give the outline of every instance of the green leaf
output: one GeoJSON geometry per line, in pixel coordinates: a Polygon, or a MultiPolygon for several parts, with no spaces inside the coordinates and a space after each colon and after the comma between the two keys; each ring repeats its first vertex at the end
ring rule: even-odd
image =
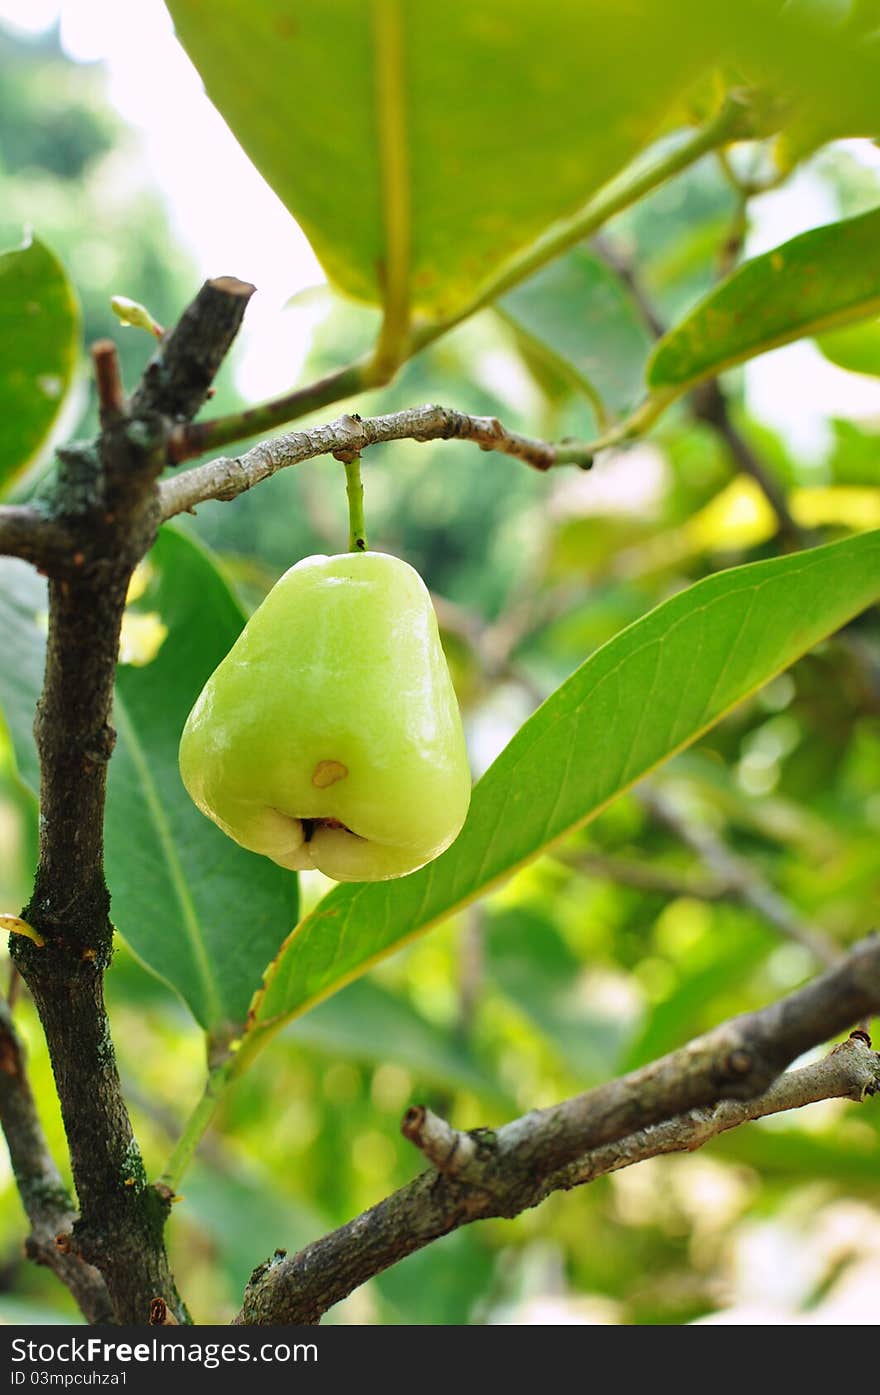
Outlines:
{"type": "Polygon", "coordinates": [[[846,322],[874,315],[880,310],[880,208],[858,217],[814,229],[744,264],[692,310],[690,314],[658,342],[648,366],[647,381],[652,390],[678,395],[700,381],[773,348],[846,322]]]}
{"type": "Polygon", "coordinates": [[[447,1088],[468,1090],[491,1101],[506,1101],[506,1095],[499,1083],[478,1064],[464,1044],[451,1033],[427,1021],[405,999],[367,978],[353,983],[294,1024],[291,1033],[298,1042],[327,1054],[368,1063],[393,1062],[410,1070],[422,1079],[447,1088]]]}
{"type": "Polygon", "coordinates": [[[0,558],[0,633],[3,637],[4,660],[0,665],[0,703],[14,752],[17,769],[23,783],[35,797],[39,789],[39,769],[32,731],[37,699],[41,690],[45,656],[45,636],[48,605],[46,583],[29,564],[8,558],[0,558]]]}
{"type": "Polygon", "coordinates": [[[61,264],[43,243],[33,238],[19,248],[0,255],[0,490],[4,489],[28,467],[48,441],[64,407],[75,376],[80,346],[80,313],[76,296],[61,264]]]}
{"type": "Polygon", "coordinates": [[[796,98],[799,117],[834,112],[848,134],[875,134],[880,121],[874,49],[823,16],[793,14],[775,0],[753,0],[726,7],[679,0],[674,15],[657,0],[555,0],[551,17],[529,0],[345,0],[252,0],[244,12],[238,0],[167,0],[178,34],[234,135],[307,234],[332,281],[357,297],[444,320],[459,311],[518,254],[531,247],[551,225],[576,213],[657,134],[665,120],[687,109],[689,92],[718,67],[755,77],[758,88],[769,88],[767,133],[776,129],[774,97],[796,98]]]}
{"type": "Polygon", "coordinates": [[[833,331],[817,337],[816,343],[822,353],[829,361],[846,370],[873,376],[880,376],[880,320],[874,319],[833,331]]]}
{"type": "Polygon", "coordinates": [[[294,931],[271,968],[252,1008],[249,1030],[238,1056],[239,1070],[272,1032],[362,973],[369,966],[500,883],[535,856],[590,819],[665,759],[695,740],[737,704],[880,596],[880,533],[874,532],[799,554],[720,572],[665,602],[599,649],[524,725],[476,787],[466,825],[454,846],[427,867],[397,882],[336,887],[294,931]]]}
{"type": "Polygon", "coordinates": [[[251,0],[244,15],[239,0],[168,0],[179,36],[205,82],[209,95],[248,154],[304,229],[331,279],[352,295],[375,302],[395,296],[433,319],[453,313],[499,267],[557,220],[577,211],[587,198],[640,150],[705,60],[707,39],[691,24],[676,25],[675,43],[670,43],[666,10],[653,4],[620,5],[611,0],[556,0],[551,18],[530,0],[474,5],[471,0],[333,0],[297,0],[251,0]]]}
{"type": "MultiPolygon", "coordinates": [[[[245,618],[209,556],[186,536],[166,527],[149,557],[150,579],[139,605],[154,631],[160,622],[168,632],[150,663],[120,666],[112,719],[119,738],[109,767],[105,847],[114,923],[140,961],[179,992],[205,1030],[218,1034],[241,1023],[265,966],[297,917],[297,877],[238,847],[195,809],[183,788],[178,772],[177,747],[184,721],[206,678],[236,640],[245,618]]],[[[44,582],[25,564],[0,561],[0,630],[3,634],[7,660],[0,668],[0,696],[22,777],[36,790],[39,780],[31,728],[42,677],[47,605],[44,582]]]]}
{"type": "Polygon", "coordinates": [[[551,263],[507,295],[497,305],[504,318],[542,352],[567,377],[571,385],[592,400],[596,397],[614,415],[633,407],[642,389],[644,366],[652,341],[641,315],[617,275],[600,258],[580,246],[551,263]]]}
{"type": "MultiPolygon", "coordinates": [[[[687,19],[710,26],[740,75],[766,97],[769,119],[763,129],[768,135],[778,126],[780,97],[785,118],[783,137],[773,153],[781,169],[788,169],[823,142],[848,136],[876,136],[880,130],[880,89],[877,82],[878,49],[876,13],[854,24],[857,0],[759,0],[737,0],[737,4],[692,7],[687,19]]],[[[875,0],[867,0],[866,9],[872,8],[875,0]]]]}

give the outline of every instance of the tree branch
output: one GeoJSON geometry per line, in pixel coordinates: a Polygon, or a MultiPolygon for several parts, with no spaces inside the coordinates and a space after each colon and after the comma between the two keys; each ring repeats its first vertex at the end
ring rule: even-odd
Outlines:
{"type": "MultiPolygon", "coordinates": [[[[351,458],[374,444],[407,439],[422,443],[434,440],[469,440],[485,451],[497,451],[518,458],[542,472],[561,464],[573,464],[588,470],[593,456],[578,442],[552,444],[522,436],[507,429],[497,418],[469,415],[437,405],[424,405],[388,415],[362,419],[356,415],[344,415],[329,424],[276,437],[258,445],[239,458],[221,458],[164,481],[160,488],[162,516],[164,520],[210,499],[228,501],[280,470],[327,453],[342,459],[351,458]]],[[[179,435],[171,435],[172,454],[179,435]]]]}
{"type": "Polygon", "coordinates": [[[696,854],[706,869],[716,877],[725,897],[739,901],[769,923],[784,936],[805,947],[819,964],[830,966],[840,961],[842,951],[819,927],[805,922],[786,899],[745,860],[731,851],[720,837],[705,825],[699,825],[685,818],[671,800],[656,790],[643,787],[640,792],[641,802],[650,813],[696,854]]]}
{"type": "Polygon", "coordinates": [[[110,339],[102,339],[92,344],[91,351],[102,428],[106,428],[114,424],[125,410],[125,397],[117,348],[115,342],[110,339]]]}
{"type": "MultiPolygon", "coordinates": [[[[626,1152],[629,1138],[676,1118],[676,1130],[654,1135],[670,1151],[673,1138],[689,1147],[708,1126],[700,1116],[681,1122],[678,1117],[731,1100],[751,1103],[720,1106],[716,1130],[754,1115],[759,1095],[769,1096],[769,1113],[788,1106],[781,1100],[808,1099],[817,1088],[816,1075],[773,1083],[787,1064],[808,1049],[880,1009],[880,937],[872,936],[855,946],[841,963],[782,1001],[734,1019],[642,1069],[548,1109],[533,1111],[495,1131],[473,1130],[458,1141],[456,1131],[421,1108],[407,1112],[403,1129],[425,1150],[434,1167],[356,1219],[292,1257],[277,1257],[253,1272],[237,1324],[314,1323],[335,1303],[368,1279],[449,1231],[482,1218],[514,1215],[538,1203],[554,1188],[575,1185],[591,1165],[585,1155],[606,1148],[605,1162],[626,1152]]],[[[852,1046],[848,1055],[836,1053],[828,1078],[835,1092],[858,1098],[878,1086],[877,1057],[852,1046]]],[[[643,1146],[633,1145],[633,1161],[648,1155],[643,1146]]]]}
{"type": "Polygon", "coordinates": [[[171,331],[165,335],[144,373],[142,381],[131,402],[131,416],[137,418],[159,413],[176,421],[189,422],[202,405],[240,327],[250,298],[255,290],[254,285],[226,275],[207,281],[171,331]]]}
{"type": "MultiPolygon", "coordinates": [[[[791,514],[784,492],[731,419],[726,395],[716,378],[700,384],[689,394],[688,400],[693,420],[709,426],[723,442],[737,469],[757,483],[776,517],[779,537],[786,546],[797,548],[808,545],[808,536],[791,514]]],[[[594,250],[625,285],[652,336],[657,340],[665,334],[666,329],[632,264],[631,260],[604,238],[598,237],[593,240],[594,250]]]]}
{"type": "Polygon", "coordinates": [[[671,898],[683,897],[712,902],[728,898],[732,895],[730,887],[717,876],[695,876],[687,872],[678,872],[656,864],[594,851],[572,848],[556,852],[555,859],[571,870],[643,892],[657,894],[671,898]]]}
{"type": "Polygon", "coordinates": [[[282,396],[223,417],[190,423],[176,433],[169,452],[172,463],[181,463],[228,444],[256,435],[264,434],[280,426],[371,388],[383,386],[389,379],[375,371],[371,359],[366,358],[282,396]]]}
{"type": "Polygon", "coordinates": [[[62,523],[50,517],[32,505],[0,505],[0,554],[18,557],[30,563],[42,572],[49,574],[68,562],[74,549],[71,537],[62,523]]]}
{"type": "Polygon", "coordinates": [[[821,1060],[799,1069],[785,1072],[763,1093],[748,1101],[725,1100],[707,1109],[697,1109],[632,1134],[620,1141],[593,1150],[551,1178],[548,1190],[568,1189],[591,1182],[597,1177],[663,1154],[695,1151],[722,1133],[746,1123],[820,1102],[839,1098],[860,1102],[880,1089],[880,1054],[873,1051],[863,1032],[856,1032],[821,1060]]]}
{"type": "Polygon", "coordinates": [[[737,469],[756,482],[770,505],[776,518],[779,537],[788,547],[797,549],[809,544],[808,536],[791,514],[784,491],[770,473],[730,418],[726,397],[716,379],[711,379],[697,387],[690,396],[691,410],[694,420],[708,424],[724,443],[737,469]]]}
{"type": "Polygon", "coordinates": [[[15,1180],[32,1229],[24,1249],[32,1260],[53,1270],[73,1295],[89,1323],[106,1322],[112,1318],[112,1306],[101,1274],[70,1250],[69,1237],[77,1217],[69,1196],[47,1146],[27,1077],[25,1050],[13,1024],[8,1005],[0,1000],[0,1122],[6,1137],[15,1180]]]}
{"type": "Polygon", "coordinates": [[[68,1238],[72,1262],[96,1267],[104,1278],[117,1322],[147,1323],[152,1300],[160,1296],[179,1319],[187,1320],[164,1251],[163,1229],[170,1203],[167,1194],[148,1185],[122,1093],[103,998],[103,973],[110,961],[113,931],[103,867],[103,829],[107,766],[115,741],[110,716],[121,623],[131,574],[154,540],[159,521],[157,478],[167,462],[167,443],[172,424],[198,410],[240,323],[252,287],[228,277],[206,282],[175,328],[165,336],[129,406],[125,404],[113,349],[104,342],[95,357],[101,395],[102,429],[97,440],[59,450],[59,472],[45,511],[73,542],[50,576],[46,670],[34,728],[41,770],[39,859],[32,896],[23,916],[43,943],[13,934],[9,952],[32,993],[45,1032],[67,1136],[80,1213],[68,1238]]]}

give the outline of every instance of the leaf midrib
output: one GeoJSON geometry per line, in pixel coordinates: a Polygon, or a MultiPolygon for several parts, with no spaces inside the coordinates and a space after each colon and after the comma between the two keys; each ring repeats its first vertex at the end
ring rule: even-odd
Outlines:
{"type": "Polygon", "coordinates": [[[409,318],[410,268],[412,249],[412,213],[410,195],[409,156],[406,116],[406,101],[403,78],[404,29],[399,0],[372,0],[376,91],[376,114],[383,200],[383,221],[386,246],[384,298],[386,323],[395,332],[401,333],[409,318]]]}

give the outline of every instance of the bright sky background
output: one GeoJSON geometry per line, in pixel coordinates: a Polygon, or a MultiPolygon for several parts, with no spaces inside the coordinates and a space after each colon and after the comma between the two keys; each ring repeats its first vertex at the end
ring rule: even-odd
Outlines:
{"type": "Polygon", "coordinates": [[[146,178],[165,199],[173,231],[192,257],[200,277],[230,274],[255,282],[259,292],[250,305],[239,343],[237,375],[243,393],[257,399],[285,390],[296,380],[306,348],[304,317],[279,313],[294,292],[326,279],[299,227],[252,165],[202,91],[201,80],[175,39],[170,18],[161,0],[0,0],[0,18],[34,34],[61,20],[61,40],[65,51],[74,61],[106,63],[109,100],[139,133],[146,178]]]}
{"type": "MultiPolygon", "coordinates": [[[[202,275],[234,274],[253,281],[260,292],[249,309],[237,373],[243,393],[257,399],[286,389],[295,381],[305,352],[308,329],[304,316],[281,316],[281,308],[294,292],[325,279],[303,234],[250,163],[202,92],[200,80],[174,37],[170,18],[161,0],[0,0],[0,17],[34,33],[61,19],[61,41],[70,58],[82,62],[103,61],[107,66],[110,98],[124,118],[138,130],[148,177],[166,200],[172,226],[202,275]]],[[[817,459],[828,439],[827,417],[880,415],[880,383],[831,367],[810,343],[801,343],[766,355],[747,368],[747,391],[752,411],[779,430],[804,459],[817,459]]],[[[758,252],[836,215],[827,189],[818,178],[806,171],[782,189],[753,202],[754,225],[748,251],[758,252]]],[[[851,143],[863,158],[880,162],[880,153],[863,142],[851,143]]]]}

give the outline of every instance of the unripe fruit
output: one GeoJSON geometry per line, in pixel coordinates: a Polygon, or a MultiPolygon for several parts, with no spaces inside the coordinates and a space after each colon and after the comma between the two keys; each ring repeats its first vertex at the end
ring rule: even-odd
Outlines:
{"type": "Polygon", "coordinates": [[[384,880],[404,875],[438,856],[459,834],[469,806],[471,783],[459,711],[439,639],[436,619],[425,584],[408,564],[389,555],[369,552],[305,558],[279,580],[206,684],[187,721],[180,744],[180,768],[184,784],[196,805],[238,843],[294,870],[317,868],[338,881],[384,880]]]}

